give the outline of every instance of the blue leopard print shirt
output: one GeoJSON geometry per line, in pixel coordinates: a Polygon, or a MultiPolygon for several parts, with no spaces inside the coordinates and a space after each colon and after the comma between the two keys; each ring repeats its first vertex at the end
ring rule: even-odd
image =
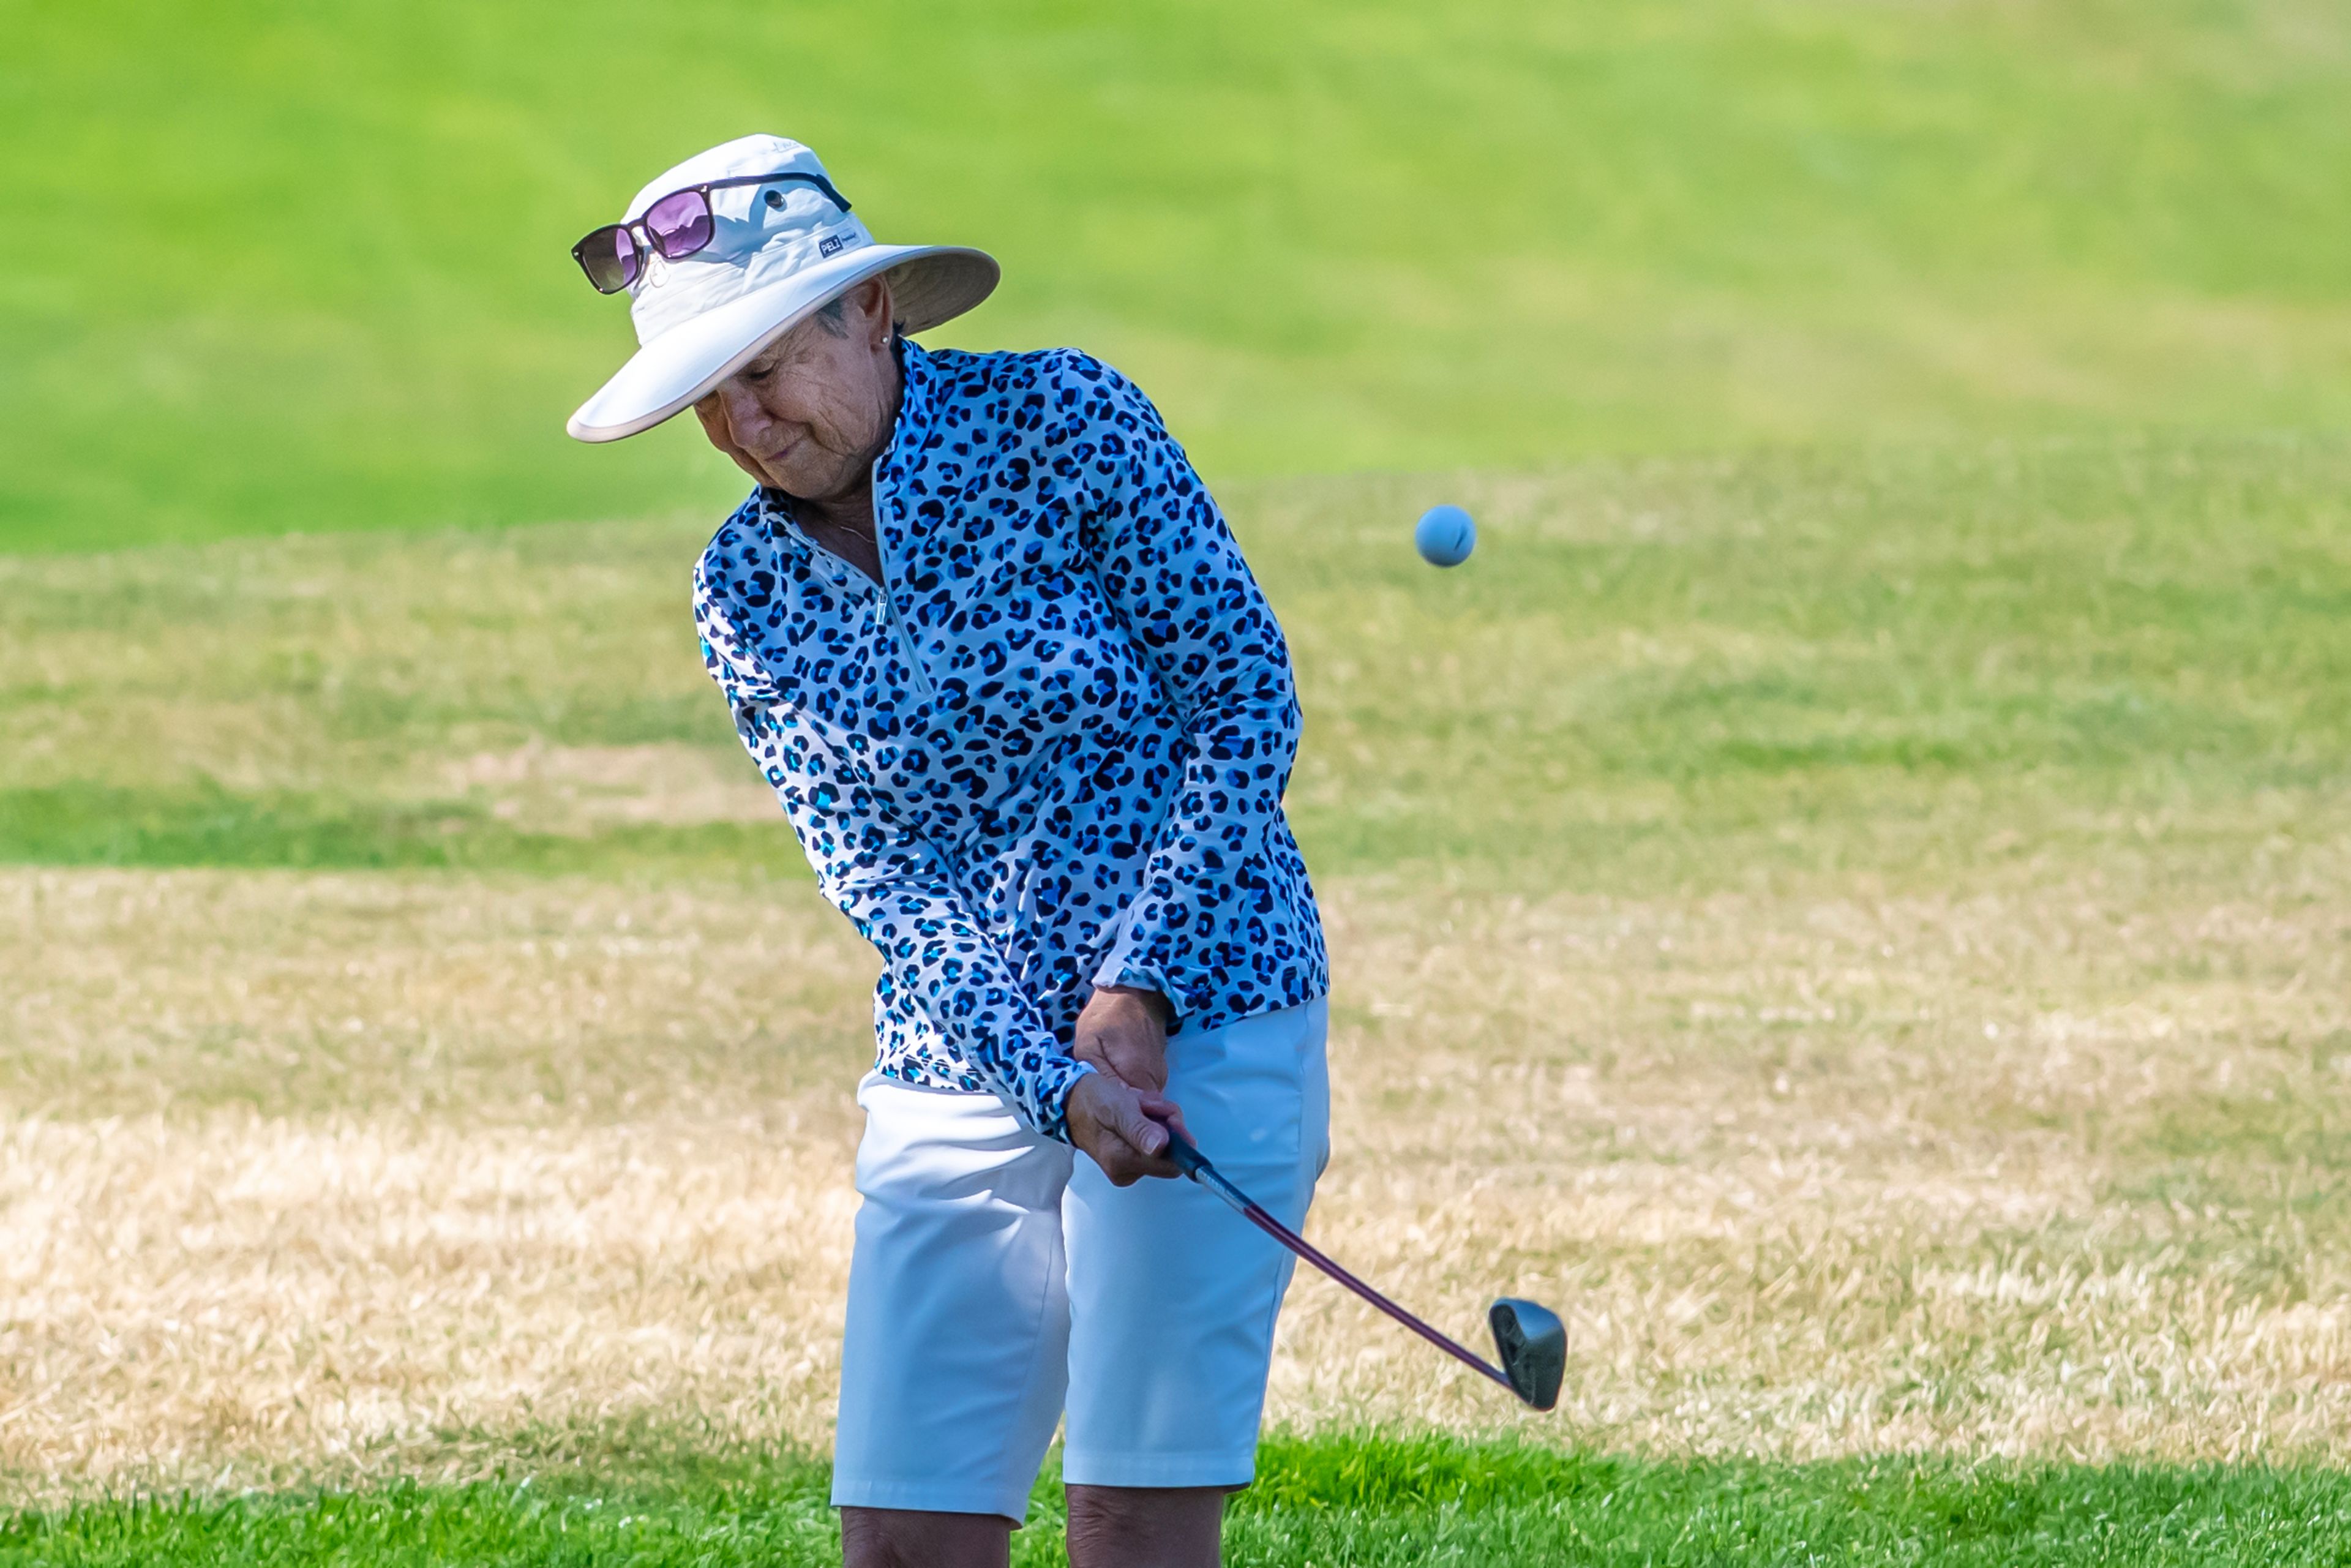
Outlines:
{"type": "Polygon", "coordinates": [[[905,345],[904,397],[891,442],[874,466],[874,512],[886,590],[804,536],[780,493],[758,489],[716,533],[695,574],[695,609],[705,662],[829,897],[883,955],[874,1001],[880,1072],[913,1084],[997,1092],[1032,1130],[1066,1140],[1063,1103],[1082,1067],[1067,1054],[1091,988],[1113,982],[1160,990],[1186,1027],[1208,1028],[1320,998],[1328,988],[1324,942],[1304,865],[1280,809],[1301,722],[1284,637],[1212,498],[1147,398],[1117,372],[1076,350],[977,354],[905,345]]]}

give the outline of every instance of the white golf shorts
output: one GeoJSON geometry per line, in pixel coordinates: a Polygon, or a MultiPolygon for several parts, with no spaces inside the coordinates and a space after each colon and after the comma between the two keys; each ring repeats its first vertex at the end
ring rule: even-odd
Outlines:
{"type": "MultiPolygon", "coordinates": [[[[1083,1154],[1026,1132],[995,1096],[914,1087],[869,1073],[858,1093],[869,1121],[855,1160],[860,1195],[847,1306],[832,1496],[835,1506],[998,1514],[1021,1521],[1046,1449],[1065,1413],[1064,1480],[1118,1487],[1238,1487],[1251,1481],[1276,1316],[1291,1272],[1291,1255],[1192,1182],[1153,1178],[1117,1189],[1083,1154]]],[[[1168,1041],[1169,1092],[1217,1167],[1293,1228],[1301,1224],[1328,1152],[1327,1009],[1320,1000],[1210,1030],[1181,1032],[1168,1041]]]]}

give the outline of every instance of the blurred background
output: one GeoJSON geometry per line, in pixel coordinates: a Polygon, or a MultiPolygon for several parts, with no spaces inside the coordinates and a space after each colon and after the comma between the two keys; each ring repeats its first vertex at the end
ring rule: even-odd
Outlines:
{"type": "Polygon", "coordinates": [[[1583,455],[2131,429],[2331,427],[2351,410],[2351,136],[2344,9],[2331,0],[1481,0],[1461,5],[901,3],[531,5],[379,0],[172,7],[141,0],[0,0],[0,187],[19,221],[0,290],[0,543],[45,550],[280,531],[611,518],[722,502],[735,486],[684,427],[593,453],[566,441],[561,421],[630,347],[624,310],[578,277],[568,246],[684,153],[756,128],[810,141],[879,235],[989,247],[1007,268],[998,297],[936,340],[962,346],[1086,345],[1142,381],[1212,476],[1554,464],[1583,455]]]}

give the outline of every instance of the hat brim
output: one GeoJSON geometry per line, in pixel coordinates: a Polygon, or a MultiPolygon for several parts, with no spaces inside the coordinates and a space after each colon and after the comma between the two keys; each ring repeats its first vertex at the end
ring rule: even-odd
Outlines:
{"type": "Polygon", "coordinates": [[[777,337],[852,287],[875,275],[890,273],[895,316],[907,334],[925,330],[976,307],[992,292],[1001,274],[998,263],[985,252],[965,247],[872,246],[858,248],[695,316],[642,347],[567,423],[568,434],[586,443],[617,441],[657,425],[694,404],[767,348],[777,337]]]}

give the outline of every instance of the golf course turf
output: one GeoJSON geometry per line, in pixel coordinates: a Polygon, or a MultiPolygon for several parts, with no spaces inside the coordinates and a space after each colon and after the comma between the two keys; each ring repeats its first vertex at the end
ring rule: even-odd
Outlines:
{"type": "MultiPolygon", "coordinates": [[[[1281,1439],[1233,1519],[1234,1562],[2326,1562],[2346,1542],[2332,1320],[2346,1268],[2340,780],[2351,768],[2344,447],[2311,438],[1645,462],[1442,482],[1484,517],[1482,556],[1443,578],[1409,560],[1408,522],[1437,480],[1291,480],[1228,486],[1227,501],[1299,649],[1311,733],[1291,802],[1340,932],[1343,1126],[1317,1241],[1453,1328],[1505,1289],[1570,1311],[1569,1410],[1523,1421],[1527,1441],[1637,1439],[1654,1458],[1489,1446],[1494,1399],[1436,1381],[1448,1364],[1311,1279],[1293,1301],[1316,1406],[1381,1424],[1281,1439]],[[1568,1169],[1667,1181],[1611,1218],[1575,1209],[1486,1229],[1485,1182],[1547,1194],[1568,1169]],[[1718,1238],[1757,1147],[1796,1173],[1784,1204],[1718,1238]],[[1516,1099],[1596,1074],[1604,1090],[1523,1129],[1516,1099]],[[2023,1174],[1950,1233],[1951,1195],[2010,1161],[2023,1174]],[[1788,934],[1887,911],[1815,961],[1788,934]],[[2038,1458],[2053,1435],[2141,1460],[2100,1467],[2038,1458]],[[1694,1192],[1688,1240],[1659,1249],[1675,1187],[1694,1192]],[[1875,1429],[1942,1456],[1878,1458],[1875,1429]],[[1469,1437],[1413,1436],[1431,1411],[1469,1437]],[[1779,1451],[1721,1460],[1753,1432],[1779,1451]]],[[[0,828],[25,955],[0,1086],[22,1115],[16,1205],[51,1301],[98,1302],[17,1326],[44,1388],[12,1437],[20,1513],[0,1553],[51,1563],[824,1561],[831,1530],[814,1460],[761,1461],[768,1368],[789,1360],[788,1430],[815,1442],[828,1397],[825,1252],[861,1033],[859,967],[737,752],[676,613],[698,524],[213,543],[2,561],[0,828]],[[741,1313],[771,1349],[675,1363],[684,1406],[720,1401],[697,1453],[534,1462],[531,1409],[661,1413],[642,1345],[741,1313]],[[696,1213],[771,1180],[796,1231],[746,1209],[739,1241],[769,1255],[706,1273],[696,1213]],[[657,1208],[580,1253],[562,1241],[622,1197],[581,1186],[642,1169],[657,1208]],[[462,1439],[433,1435],[448,1376],[518,1391],[462,1439]],[[486,1202],[520,1225],[510,1239],[429,1239],[486,1202]],[[218,1470],[118,1464],[122,1443],[221,1458],[218,1470]],[[405,1146],[456,1184],[403,1210],[405,1146]],[[84,1312],[127,1337],[110,1352],[79,1334],[84,1312]],[[684,1226],[673,1263],[640,1241],[684,1226]],[[631,955],[705,954],[675,974],[631,955]]],[[[1020,1551],[1050,1561],[1050,1499],[1020,1551]]]]}
{"type": "Polygon", "coordinates": [[[718,507],[735,477],[686,425],[584,452],[561,425],[631,344],[622,303],[592,295],[567,252],[655,172],[698,148],[758,127],[806,140],[881,238],[986,246],[1006,265],[1000,294],[935,340],[977,348],[1077,343],[1137,377],[1213,476],[1549,465],[1591,455],[2158,428],[2234,432],[2340,424],[2351,412],[2351,327],[2339,260],[2351,246],[2345,9],[2334,0],[2136,0],[1888,5],[1823,0],[1350,1],[1136,0],[1112,12],[1066,0],[575,1],[283,0],[175,10],[124,0],[0,0],[0,134],[16,201],[66,242],[23,246],[0,282],[0,548],[62,549],[246,534],[639,517],[718,507]]]}
{"type": "MultiPolygon", "coordinates": [[[[1258,1486],[1235,1500],[1227,1532],[1229,1560],[1264,1567],[1522,1564],[1920,1564],[1998,1568],[2334,1563],[2351,1559],[2351,1479],[2335,1472],[1982,1465],[1877,1459],[1792,1466],[1734,1462],[1635,1461],[1457,1441],[1337,1435],[1268,1443],[1258,1486]]],[[[226,1562],[295,1568],[314,1564],[578,1568],[611,1563],[671,1568],[725,1563],[818,1564],[838,1559],[821,1463],[782,1461],[701,1466],[700,1472],[617,1486],[574,1475],[181,1502],[89,1503],[58,1514],[21,1516],[0,1530],[0,1561],[69,1568],[189,1568],[226,1562]]],[[[1014,1547],[1016,1565],[1061,1562],[1059,1500],[1049,1473],[1014,1547]]]]}
{"type": "MultiPolygon", "coordinates": [[[[384,0],[182,8],[0,0],[0,148],[31,232],[0,271],[0,1568],[832,1563],[824,1473],[872,958],[826,909],[703,672],[684,605],[693,556],[744,484],[684,423],[592,450],[560,431],[632,340],[566,253],[664,162],[754,128],[807,139],[881,239],[982,245],[1006,264],[1001,291],[934,344],[1085,347],[1144,384],[1211,480],[1291,637],[1309,729],[1288,802],[1332,925],[1335,1152],[1309,1235],[1452,1333],[1503,1291],[1559,1306],[1571,1340],[1562,1410],[1531,1417],[1321,1281],[1301,1276],[1284,1315],[1260,1477],[1229,1516],[1234,1564],[2351,1564],[2351,12],[2335,0],[1687,0],[1358,4],[384,0]],[[1413,555],[1412,519],[1438,501],[1476,515],[1477,555],[1441,573],[1413,555]]],[[[1049,1466],[1015,1562],[1060,1561],[1058,1483],[1049,1466]]]]}

